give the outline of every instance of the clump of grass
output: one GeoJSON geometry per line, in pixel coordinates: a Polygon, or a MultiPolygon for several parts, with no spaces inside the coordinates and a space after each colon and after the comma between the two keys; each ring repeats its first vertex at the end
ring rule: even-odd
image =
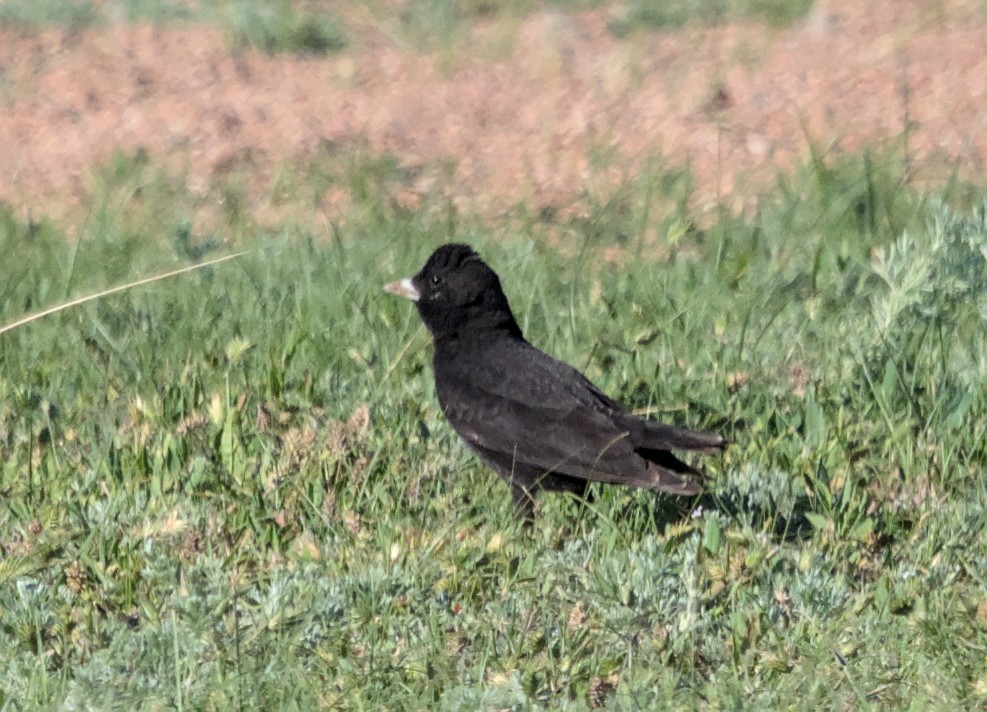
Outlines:
{"type": "Polygon", "coordinates": [[[325,11],[314,7],[298,6],[290,0],[276,0],[265,3],[241,0],[231,4],[225,11],[226,20],[229,24],[234,47],[240,49],[251,47],[267,52],[288,52],[304,54],[325,54],[340,50],[346,46],[346,37],[338,19],[325,11]]]}
{"type": "Polygon", "coordinates": [[[108,0],[101,3],[103,14],[112,19],[125,19],[130,22],[149,22],[160,25],[208,20],[209,11],[215,2],[196,0],[108,0]]]}
{"type": "Polygon", "coordinates": [[[730,0],[729,5],[731,14],[738,17],[756,19],[777,27],[786,27],[806,16],[812,8],[814,0],[730,0]]]}
{"type": "Polygon", "coordinates": [[[615,34],[624,35],[637,28],[678,29],[689,23],[711,24],[744,19],[756,19],[772,26],[785,27],[806,15],[812,7],[812,0],[704,0],[700,2],[689,2],[685,0],[633,0],[627,4],[626,13],[622,19],[611,23],[610,28],[615,34]]]}
{"type": "Polygon", "coordinates": [[[235,50],[250,48],[273,53],[279,52],[320,55],[342,50],[347,44],[346,34],[338,17],[312,3],[296,3],[291,0],[234,0],[230,2],[209,1],[194,3],[177,0],[169,2],[147,2],[143,0],[116,0],[95,4],[91,2],[62,2],[58,0],[42,0],[35,2],[13,0],[0,5],[0,21],[29,30],[51,25],[63,25],[79,29],[93,25],[124,20],[131,22],[149,21],[159,25],[194,22],[208,22],[224,27],[235,50]]]}
{"type": "Polygon", "coordinates": [[[77,29],[81,29],[100,21],[100,15],[95,5],[88,0],[77,2],[64,2],[60,0],[10,0],[0,4],[0,24],[5,24],[26,29],[33,29],[49,25],[61,25],[77,29]]]}

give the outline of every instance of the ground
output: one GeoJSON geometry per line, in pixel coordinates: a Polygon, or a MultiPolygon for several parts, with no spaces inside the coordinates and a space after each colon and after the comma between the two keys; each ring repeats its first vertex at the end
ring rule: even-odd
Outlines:
{"type": "MultiPolygon", "coordinates": [[[[270,195],[272,182],[285,165],[300,165],[321,153],[358,147],[375,155],[390,154],[408,171],[394,198],[413,210],[426,195],[444,194],[462,209],[495,216],[519,204],[553,214],[580,211],[586,196],[603,196],[651,160],[667,170],[688,166],[694,182],[693,205],[700,213],[722,200],[734,210],[753,206],[760,191],[815,150],[830,155],[870,148],[907,155],[913,180],[937,182],[952,176],[979,177],[987,164],[987,15],[976,1],[818,1],[808,16],[780,30],[755,23],[687,27],[680,31],[637,31],[620,38],[608,29],[619,11],[611,7],[570,14],[553,6],[510,20],[480,18],[455,48],[415,49],[394,24],[355,8],[340,10],[351,40],[345,51],[317,57],[231,51],[222,31],[213,27],[116,24],[83,28],[30,30],[0,26],[0,197],[20,215],[46,215],[73,225],[91,200],[93,171],[117,149],[138,150],[184,171],[191,189],[203,193],[215,178],[236,170],[249,177],[250,209],[259,222],[273,224],[280,217],[270,195]]],[[[350,203],[338,186],[318,198],[311,217],[314,222],[339,219],[350,203]]]]}

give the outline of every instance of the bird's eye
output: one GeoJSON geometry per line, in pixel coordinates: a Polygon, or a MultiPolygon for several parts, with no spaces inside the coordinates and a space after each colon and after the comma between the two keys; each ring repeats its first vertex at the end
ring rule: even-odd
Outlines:
{"type": "Polygon", "coordinates": [[[441,276],[436,274],[431,276],[431,280],[430,280],[432,285],[435,286],[439,285],[443,281],[441,276]]]}

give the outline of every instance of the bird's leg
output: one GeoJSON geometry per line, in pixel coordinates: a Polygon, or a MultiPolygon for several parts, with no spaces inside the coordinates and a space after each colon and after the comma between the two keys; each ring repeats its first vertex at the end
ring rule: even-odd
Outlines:
{"type": "Polygon", "coordinates": [[[512,481],[510,484],[516,510],[516,516],[529,524],[534,521],[534,514],[535,506],[533,494],[525,487],[516,481],[512,481]]]}

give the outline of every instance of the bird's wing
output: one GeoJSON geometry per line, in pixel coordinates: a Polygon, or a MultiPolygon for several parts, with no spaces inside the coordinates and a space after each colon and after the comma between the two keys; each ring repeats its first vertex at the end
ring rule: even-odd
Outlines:
{"type": "Polygon", "coordinates": [[[575,369],[546,355],[524,342],[514,341],[488,345],[474,358],[458,358],[447,363],[436,360],[436,381],[439,398],[446,416],[457,432],[473,446],[511,458],[516,462],[594,481],[621,483],[641,487],[680,487],[682,477],[639,456],[632,441],[632,423],[623,421],[615,403],[604,396],[575,369]]]}

